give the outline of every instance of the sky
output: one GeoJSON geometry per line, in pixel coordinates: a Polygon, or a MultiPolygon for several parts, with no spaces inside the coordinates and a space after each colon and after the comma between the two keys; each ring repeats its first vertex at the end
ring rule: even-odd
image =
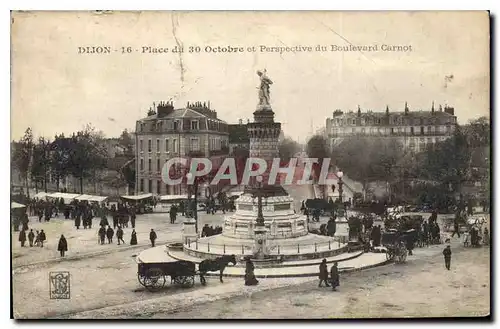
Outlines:
{"type": "Polygon", "coordinates": [[[187,101],[209,101],[221,119],[233,124],[251,117],[258,102],[257,91],[259,79],[255,71],[266,69],[271,81],[271,104],[286,135],[303,142],[308,135],[325,125],[325,120],[337,109],[357,111],[358,104],[362,110],[385,111],[386,105],[392,110],[403,110],[406,101],[410,110],[430,110],[432,103],[453,106],[460,124],[481,116],[489,116],[489,19],[486,12],[160,12],[122,12],[102,13],[76,12],[23,12],[12,15],[11,81],[11,139],[19,139],[29,126],[35,135],[53,138],[54,134],[75,132],[90,123],[109,137],[118,136],[124,128],[134,129],[136,120],[145,117],[149,107],[161,100],[173,100],[176,108],[184,107],[187,101]],[[79,54],[78,47],[107,46],[112,49],[110,54],[79,54]],[[261,51],[261,47],[311,47],[313,51],[298,51],[281,53],[261,51]],[[331,46],[377,46],[377,51],[330,51],[331,46]],[[206,52],[206,47],[241,47],[245,51],[236,53],[206,52]],[[383,45],[401,45],[412,51],[381,51],[383,45]],[[142,47],[168,48],[168,53],[142,53],[142,47]],[[183,45],[183,54],[171,52],[176,45],[183,45]],[[189,52],[189,47],[200,47],[200,52],[189,52]],[[315,51],[318,45],[326,47],[327,51],[315,51]]]}

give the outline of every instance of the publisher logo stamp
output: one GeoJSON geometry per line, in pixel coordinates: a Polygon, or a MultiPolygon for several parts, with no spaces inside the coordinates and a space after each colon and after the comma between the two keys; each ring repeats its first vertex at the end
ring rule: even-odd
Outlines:
{"type": "Polygon", "coordinates": [[[50,299],[70,299],[70,273],[62,271],[60,272],[50,272],[49,277],[50,295],[50,299]]]}

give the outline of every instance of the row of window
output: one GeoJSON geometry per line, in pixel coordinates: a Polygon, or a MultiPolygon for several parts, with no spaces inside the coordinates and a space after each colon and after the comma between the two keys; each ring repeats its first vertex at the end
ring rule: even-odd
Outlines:
{"type": "Polygon", "coordinates": [[[366,134],[364,133],[374,134],[378,133],[381,134],[383,133],[388,134],[403,133],[418,134],[422,135],[426,134],[439,133],[448,133],[452,132],[452,126],[429,126],[425,127],[420,125],[419,129],[415,129],[415,127],[408,127],[386,128],[377,128],[373,127],[369,128],[351,128],[350,130],[345,128],[332,128],[332,134],[339,134],[359,133],[366,134]]]}
{"type": "MultiPolygon", "coordinates": [[[[437,120],[436,118],[419,118],[413,119],[398,117],[392,118],[392,116],[389,120],[389,125],[420,125],[435,124],[437,120]]],[[[349,119],[346,118],[342,119],[338,118],[336,119],[331,119],[333,124],[338,126],[341,125],[357,125],[357,118],[349,119]]],[[[381,124],[386,120],[380,118],[372,119],[367,120],[361,117],[360,122],[361,125],[366,125],[381,124]]],[[[456,117],[450,118],[452,119],[447,119],[446,122],[448,124],[456,123],[456,117]]]]}
{"type": "MultiPolygon", "coordinates": [[[[188,127],[184,127],[183,120],[173,120],[175,121],[167,120],[161,120],[156,122],[154,121],[150,123],[152,131],[153,130],[161,131],[165,127],[167,131],[172,130],[177,131],[185,129],[194,130],[200,130],[199,120],[191,120],[188,127]]],[[[208,130],[220,131],[220,122],[216,121],[208,120],[208,130]]],[[[149,122],[139,122],[139,129],[142,133],[144,131],[148,123],[149,122]]]]}
{"type": "MultiPolygon", "coordinates": [[[[164,139],[164,152],[170,152],[177,153],[180,148],[178,142],[179,140],[175,138],[171,139],[164,139]]],[[[219,138],[209,138],[209,144],[210,150],[219,150],[224,147],[227,147],[227,141],[219,138]]],[[[197,137],[190,138],[189,151],[200,151],[200,139],[197,137]]],[[[161,152],[161,140],[156,138],[156,152],[159,153],[161,152]]],[[[153,142],[150,138],[148,141],[148,152],[153,152],[153,142]]],[[[142,138],[139,142],[139,148],[140,152],[145,151],[142,138]]]]}

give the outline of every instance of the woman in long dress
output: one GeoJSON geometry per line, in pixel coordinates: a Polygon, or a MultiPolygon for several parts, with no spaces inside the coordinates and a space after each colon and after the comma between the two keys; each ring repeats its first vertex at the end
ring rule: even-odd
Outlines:
{"type": "Polygon", "coordinates": [[[245,285],[249,286],[258,284],[258,281],[255,276],[254,271],[255,268],[253,263],[250,258],[247,258],[246,264],[245,275],[245,285]]]}
{"type": "Polygon", "coordinates": [[[130,246],[131,245],[137,245],[137,238],[136,234],[135,229],[134,229],[131,234],[130,246]]]}

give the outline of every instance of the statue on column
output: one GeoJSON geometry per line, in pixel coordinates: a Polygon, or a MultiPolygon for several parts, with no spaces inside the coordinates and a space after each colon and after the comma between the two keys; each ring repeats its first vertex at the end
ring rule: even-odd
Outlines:
{"type": "Polygon", "coordinates": [[[266,76],[267,70],[262,71],[258,70],[257,73],[260,78],[261,81],[259,89],[259,105],[270,105],[270,85],[274,83],[266,76]]]}

